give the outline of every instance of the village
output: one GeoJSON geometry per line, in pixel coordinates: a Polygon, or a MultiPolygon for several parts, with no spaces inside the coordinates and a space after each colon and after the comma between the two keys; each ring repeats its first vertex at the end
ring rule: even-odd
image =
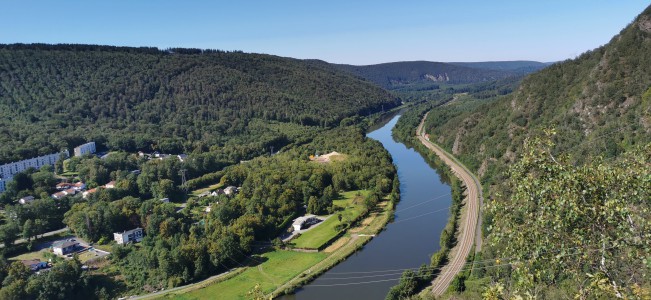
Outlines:
{"type": "MultiPolygon", "coordinates": [[[[168,154],[157,152],[147,153],[140,151],[134,153],[114,152],[97,152],[93,141],[74,148],[74,157],[69,157],[65,151],[42,158],[27,160],[0,166],[0,174],[6,174],[2,179],[5,185],[12,180],[12,176],[32,168],[42,171],[47,167],[60,163],[62,167],[61,173],[55,173],[56,183],[48,188],[52,192],[46,196],[56,203],[92,203],[105,196],[123,192],[126,186],[136,185],[145,165],[149,163],[159,164],[168,163],[181,164],[188,163],[189,157],[185,154],[168,154]],[[119,176],[105,177],[104,181],[84,181],[78,172],[70,171],[72,163],[78,164],[87,161],[104,161],[111,160],[113,156],[121,156],[138,161],[138,168],[128,168],[119,176]]],[[[102,273],[112,269],[112,265],[120,259],[111,258],[111,253],[121,252],[120,247],[127,245],[127,249],[138,248],[148,234],[145,225],[129,227],[122,226],[123,230],[113,232],[109,240],[106,235],[98,240],[94,239],[90,242],[84,238],[84,234],[67,227],[35,235],[32,239],[17,239],[14,244],[30,245],[9,257],[9,261],[18,261],[35,274],[42,274],[63,261],[70,260],[78,260],[83,270],[102,273]]],[[[310,214],[306,203],[285,225],[285,229],[273,240],[263,241],[255,241],[254,246],[261,251],[271,246],[278,247],[288,252],[327,255],[342,247],[357,243],[363,232],[375,233],[366,229],[351,230],[350,226],[359,222],[368,212],[364,199],[369,196],[369,191],[352,191],[341,194],[339,199],[333,199],[332,209],[325,214],[310,214]]],[[[242,191],[242,187],[230,185],[221,178],[219,182],[191,190],[183,190],[183,183],[174,195],[152,194],[153,198],[139,200],[138,202],[155,202],[157,206],[165,207],[174,211],[176,215],[190,217],[195,224],[201,224],[212,211],[224,201],[229,202],[242,191]]],[[[347,155],[335,152],[320,155],[317,151],[308,161],[313,164],[324,165],[347,159],[347,155]]],[[[36,204],[45,197],[42,193],[24,194],[13,201],[14,205],[27,207],[36,204]]]]}
{"type": "MultiPolygon", "coordinates": [[[[98,268],[96,262],[109,255],[110,244],[124,245],[132,244],[141,242],[145,235],[144,229],[139,227],[113,233],[113,240],[109,244],[101,245],[94,245],[73,234],[68,227],[40,234],[41,238],[33,241],[22,239],[15,240],[15,244],[25,243],[29,242],[33,251],[16,256],[12,259],[20,262],[36,274],[49,271],[51,267],[59,261],[76,257],[83,263],[83,270],[98,268]]],[[[68,173],[67,176],[57,175],[58,183],[50,188],[57,191],[51,194],[49,198],[59,201],[72,197],[81,201],[102,190],[116,189],[116,181],[112,180],[103,184],[90,188],[73,173],[68,173]]],[[[0,194],[4,191],[14,175],[32,168],[37,169],[55,164],[62,158],[65,166],[69,157],[68,150],[62,152],[35,158],[7,164],[0,166],[0,194]]],[[[235,196],[242,188],[231,186],[221,187],[215,186],[208,189],[202,189],[198,192],[190,192],[183,203],[173,203],[178,213],[186,208],[188,199],[203,199],[204,206],[194,209],[193,214],[197,215],[210,213],[212,205],[220,204],[216,199],[220,196],[231,197],[235,196]]],[[[74,148],[74,157],[88,157],[93,155],[101,159],[106,159],[112,153],[97,153],[95,142],[90,142],[74,148]]],[[[182,163],[189,157],[185,154],[172,155],[168,154],[162,154],[156,151],[152,153],[145,153],[141,151],[134,154],[146,160],[178,159],[182,163]]],[[[40,199],[35,195],[27,195],[15,200],[16,205],[29,205],[40,199]]],[[[170,203],[170,198],[159,198],[159,203],[170,203]]],[[[136,176],[140,174],[139,169],[129,171],[136,176]]]]}

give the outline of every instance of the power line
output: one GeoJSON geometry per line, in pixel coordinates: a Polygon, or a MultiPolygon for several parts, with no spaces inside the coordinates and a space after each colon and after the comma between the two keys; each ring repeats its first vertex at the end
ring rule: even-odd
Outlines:
{"type": "Polygon", "coordinates": [[[450,193],[446,193],[446,194],[441,195],[426,201],[421,202],[417,204],[404,208],[399,209],[401,210],[394,211],[394,214],[400,212],[416,207],[422,205],[439,199],[451,195],[450,193]]]}
{"type": "MultiPolygon", "coordinates": [[[[312,287],[331,287],[353,285],[370,284],[375,283],[388,282],[398,280],[402,278],[402,276],[396,278],[390,279],[384,279],[368,281],[358,282],[339,283],[329,284],[312,284],[308,286],[312,287]]],[[[468,268],[463,268],[458,272],[464,272],[474,270],[492,268],[505,266],[512,265],[518,263],[526,263],[521,261],[513,261],[515,262],[502,263],[489,266],[474,267],[468,268]]],[[[605,248],[594,248],[586,251],[601,251],[618,247],[619,246],[613,246],[605,248]]],[[[576,255],[582,253],[581,251],[577,251],[577,252],[561,255],[561,257],[576,255]]],[[[418,278],[423,277],[429,275],[421,275],[415,274],[408,278],[418,278]]],[[[448,271],[437,274],[439,276],[446,274],[452,273],[452,271],[448,271]]],[[[473,262],[466,262],[466,266],[473,262]]],[[[347,279],[354,279],[354,277],[350,277],[352,278],[347,279]]],[[[495,261],[499,260],[498,257],[495,261]]]]}
{"type": "MultiPolygon", "coordinates": [[[[411,270],[415,270],[413,271],[420,269],[418,268],[391,269],[385,270],[366,271],[344,272],[329,272],[329,275],[339,275],[362,274],[368,274],[388,272],[404,271],[411,270]]],[[[492,258],[481,260],[475,260],[470,262],[466,262],[466,264],[491,262],[498,260],[505,260],[503,261],[511,260],[518,257],[514,256],[509,257],[500,257],[492,258]]],[[[540,252],[535,255],[541,255],[545,254],[565,251],[569,251],[577,249],[583,249],[585,246],[578,246],[576,247],[572,247],[565,249],[560,249],[540,252]]],[[[428,265],[427,269],[435,270],[443,268],[441,267],[429,267],[428,265]]],[[[609,248],[614,248],[613,246],[609,248]]]]}
{"type": "Polygon", "coordinates": [[[428,215],[443,211],[445,211],[449,210],[451,206],[447,206],[449,207],[446,207],[429,212],[419,215],[403,219],[393,222],[389,223],[391,224],[395,224],[403,222],[408,221],[422,217],[428,215]]]}

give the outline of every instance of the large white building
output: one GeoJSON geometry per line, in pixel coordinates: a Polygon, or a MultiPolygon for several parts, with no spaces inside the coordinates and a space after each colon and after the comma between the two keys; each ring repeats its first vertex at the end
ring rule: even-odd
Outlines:
{"type": "Polygon", "coordinates": [[[127,244],[131,242],[140,242],[143,238],[144,233],[142,228],[136,228],[131,230],[125,231],[121,233],[114,233],[114,239],[117,243],[118,244],[127,244]]]}
{"type": "Polygon", "coordinates": [[[82,156],[86,154],[92,154],[96,152],[96,147],[95,142],[89,142],[84,144],[83,144],[75,148],[74,149],[74,156],[82,156]]]}
{"type": "Polygon", "coordinates": [[[67,149],[61,153],[56,153],[33,158],[11,163],[0,165],[0,192],[5,191],[7,182],[11,180],[15,174],[26,170],[30,168],[40,169],[41,167],[49,165],[54,165],[58,160],[61,154],[63,154],[65,158],[69,155],[67,149]]]}

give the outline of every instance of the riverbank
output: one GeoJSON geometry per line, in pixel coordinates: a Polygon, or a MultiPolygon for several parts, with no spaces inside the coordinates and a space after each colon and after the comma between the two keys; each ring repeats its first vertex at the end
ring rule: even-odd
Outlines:
{"type": "Polygon", "coordinates": [[[312,267],[306,270],[272,292],[270,296],[274,298],[286,294],[290,294],[297,288],[306,284],[322,274],[350,256],[360,249],[385,227],[391,218],[393,211],[393,205],[390,200],[385,199],[376,206],[376,210],[364,219],[359,226],[352,228],[348,231],[351,237],[343,236],[336,241],[331,245],[335,245],[342,240],[346,240],[345,244],[332,252],[329,256],[312,267]]]}
{"type": "Polygon", "coordinates": [[[391,218],[393,211],[393,203],[386,197],[369,213],[323,251],[307,253],[295,251],[291,249],[283,250],[278,249],[250,257],[246,264],[229,272],[213,277],[201,282],[138,298],[140,299],[245,299],[248,293],[257,285],[267,297],[276,297],[293,292],[297,288],[305,284],[353,254],[371,240],[373,236],[381,231],[391,218]]]}
{"type": "MultiPolygon", "coordinates": [[[[372,299],[384,299],[391,288],[399,282],[402,270],[416,270],[424,264],[428,263],[433,252],[438,251],[440,236],[450,218],[451,190],[446,174],[439,171],[448,168],[442,165],[439,170],[410,146],[394,138],[393,129],[405,115],[392,116],[388,123],[374,127],[368,136],[380,142],[389,152],[397,169],[400,182],[400,199],[393,214],[394,220],[387,225],[385,230],[356,253],[341,263],[298,290],[295,294],[280,298],[284,300],[372,299]]],[[[418,124],[416,121],[409,136],[413,144],[417,143],[413,133],[418,124]]]]}

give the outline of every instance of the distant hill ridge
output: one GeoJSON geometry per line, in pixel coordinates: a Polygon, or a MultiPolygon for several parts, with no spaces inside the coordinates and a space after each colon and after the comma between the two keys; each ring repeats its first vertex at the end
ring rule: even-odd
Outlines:
{"type": "Polygon", "coordinates": [[[371,65],[360,66],[341,64],[333,64],[334,68],[346,71],[368,80],[388,89],[392,89],[408,84],[432,82],[437,82],[453,84],[463,84],[493,81],[515,76],[529,73],[541,69],[547,65],[543,63],[533,62],[495,62],[473,63],[450,63],[423,61],[408,61],[406,62],[395,62],[371,65]]]}
{"type": "Polygon", "coordinates": [[[487,61],[485,62],[450,62],[449,64],[473,68],[478,69],[497,70],[510,71],[520,74],[525,74],[532,73],[536,71],[540,70],[554,63],[552,62],[522,61],[487,61]]]}

